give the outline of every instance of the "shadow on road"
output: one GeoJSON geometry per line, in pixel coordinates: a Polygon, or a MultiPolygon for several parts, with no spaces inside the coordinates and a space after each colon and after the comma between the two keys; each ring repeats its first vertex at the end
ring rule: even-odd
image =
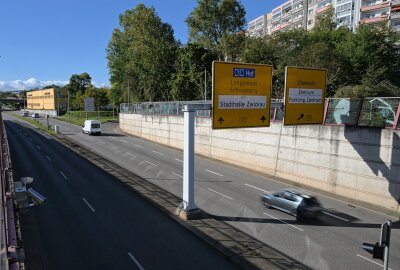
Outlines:
{"type": "MultiPolygon", "coordinates": [[[[305,225],[327,227],[338,227],[361,228],[373,228],[380,229],[382,224],[372,223],[354,223],[337,220],[332,220],[333,218],[323,214],[318,219],[303,221],[299,221],[287,219],[279,219],[281,220],[270,218],[260,218],[238,217],[223,216],[213,215],[209,215],[213,218],[220,221],[246,222],[254,223],[275,224],[286,225],[284,224],[297,225],[305,225]]],[[[392,223],[392,229],[400,229],[400,221],[396,221],[392,223]]]]}

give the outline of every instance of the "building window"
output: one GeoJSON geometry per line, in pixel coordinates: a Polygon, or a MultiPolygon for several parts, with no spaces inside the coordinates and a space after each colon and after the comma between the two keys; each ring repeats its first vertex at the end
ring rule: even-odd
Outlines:
{"type": "Polygon", "coordinates": [[[314,20],[308,20],[308,25],[311,25],[313,21],[314,20]]]}

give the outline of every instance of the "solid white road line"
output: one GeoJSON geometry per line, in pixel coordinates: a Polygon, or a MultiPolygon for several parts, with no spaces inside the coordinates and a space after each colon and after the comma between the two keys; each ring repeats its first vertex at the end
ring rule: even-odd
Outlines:
{"type": "Polygon", "coordinates": [[[323,211],[323,213],[327,215],[341,220],[347,222],[348,222],[350,221],[346,219],[330,213],[326,211],[323,211]]]}
{"type": "Polygon", "coordinates": [[[90,204],[83,196],[82,199],[91,210],[93,212],[95,212],[95,210],[90,204]]]}
{"type": "Polygon", "coordinates": [[[139,148],[144,148],[144,147],[140,145],[135,144],[133,145],[139,148]]]}
{"type": "Polygon", "coordinates": [[[119,149],[118,147],[110,146],[109,148],[110,150],[114,150],[119,149]]]}
{"type": "Polygon", "coordinates": [[[219,176],[223,177],[223,175],[210,170],[206,169],[206,171],[219,176]]]}
{"type": "Polygon", "coordinates": [[[144,270],[144,268],[142,266],[134,256],[129,252],[128,255],[132,260],[138,267],[140,270],[144,270]]]}
{"type": "Polygon", "coordinates": [[[279,221],[292,227],[296,229],[304,232],[304,230],[296,226],[290,224],[284,221],[273,216],[266,213],[263,213],[263,214],[268,216],[279,221]]]}
{"type": "Polygon", "coordinates": [[[121,142],[130,143],[128,141],[124,140],[120,140],[121,142]]]}
{"type": "Polygon", "coordinates": [[[183,163],[183,161],[175,158],[176,161],[183,163]]]}
{"type": "MultiPolygon", "coordinates": [[[[359,254],[357,254],[355,255],[361,258],[377,265],[381,267],[383,267],[383,265],[378,263],[374,261],[359,254]]],[[[392,270],[390,267],[389,270],[392,270]]]]}
{"type": "Polygon", "coordinates": [[[181,178],[184,178],[182,176],[174,172],[172,172],[172,174],[181,178]]]}
{"type": "Polygon", "coordinates": [[[61,170],[60,173],[64,178],[65,179],[67,179],[67,177],[61,170]]]}
{"type": "Polygon", "coordinates": [[[269,191],[262,189],[252,185],[245,183],[247,184],[243,184],[246,186],[259,190],[264,192],[265,193],[269,193],[269,191]]]}
{"type": "Polygon", "coordinates": [[[45,157],[50,161],[52,161],[50,157],[48,156],[45,157]]]}
{"type": "Polygon", "coordinates": [[[164,156],[164,154],[156,151],[151,151],[154,153],[159,155],[164,156]]]}
{"type": "Polygon", "coordinates": [[[209,190],[220,195],[229,199],[233,200],[234,199],[230,197],[216,191],[212,189],[208,188],[208,190],[209,190]]]}
{"type": "Polygon", "coordinates": [[[157,167],[159,166],[155,164],[145,160],[144,162],[152,165],[157,167]]]}

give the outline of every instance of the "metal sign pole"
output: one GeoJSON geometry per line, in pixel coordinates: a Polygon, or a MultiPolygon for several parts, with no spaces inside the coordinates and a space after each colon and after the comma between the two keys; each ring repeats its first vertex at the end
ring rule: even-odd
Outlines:
{"type": "Polygon", "coordinates": [[[194,114],[195,110],[192,109],[188,106],[183,109],[184,115],[184,158],[183,181],[183,211],[187,212],[191,211],[197,208],[194,202],[194,114]]]}
{"type": "Polygon", "coordinates": [[[195,196],[194,189],[194,155],[195,127],[194,120],[195,122],[195,112],[198,110],[211,110],[211,104],[187,104],[189,105],[184,105],[182,110],[184,113],[184,145],[183,184],[183,200],[181,204],[178,208],[176,214],[185,219],[195,219],[200,217],[201,211],[196,207],[194,196],[195,196]]]}
{"type": "Polygon", "coordinates": [[[392,221],[390,220],[389,219],[386,223],[382,224],[381,229],[381,231],[380,244],[385,246],[384,251],[384,259],[383,257],[384,263],[384,268],[382,269],[387,270],[388,268],[389,257],[390,239],[391,233],[392,221]]]}

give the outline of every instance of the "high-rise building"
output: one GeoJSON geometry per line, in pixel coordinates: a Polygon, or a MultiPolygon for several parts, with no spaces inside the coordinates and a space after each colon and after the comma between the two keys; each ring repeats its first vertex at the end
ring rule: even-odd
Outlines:
{"type": "Polygon", "coordinates": [[[360,10],[358,19],[360,23],[367,24],[371,24],[381,22],[387,20],[390,25],[398,31],[400,31],[400,0],[360,0],[360,10]]]}
{"type": "Polygon", "coordinates": [[[390,25],[400,32],[400,0],[289,0],[274,8],[271,13],[259,17],[249,22],[248,27],[248,34],[251,36],[261,36],[275,33],[280,31],[284,31],[301,28],[307,30],[311,30],[315,25],[317,18],[331,8],[333,8],[336,22],[338,27],[347,27],[354,32],[359,24],[366,24],[375,23],[387,20],[390,25]]]}

